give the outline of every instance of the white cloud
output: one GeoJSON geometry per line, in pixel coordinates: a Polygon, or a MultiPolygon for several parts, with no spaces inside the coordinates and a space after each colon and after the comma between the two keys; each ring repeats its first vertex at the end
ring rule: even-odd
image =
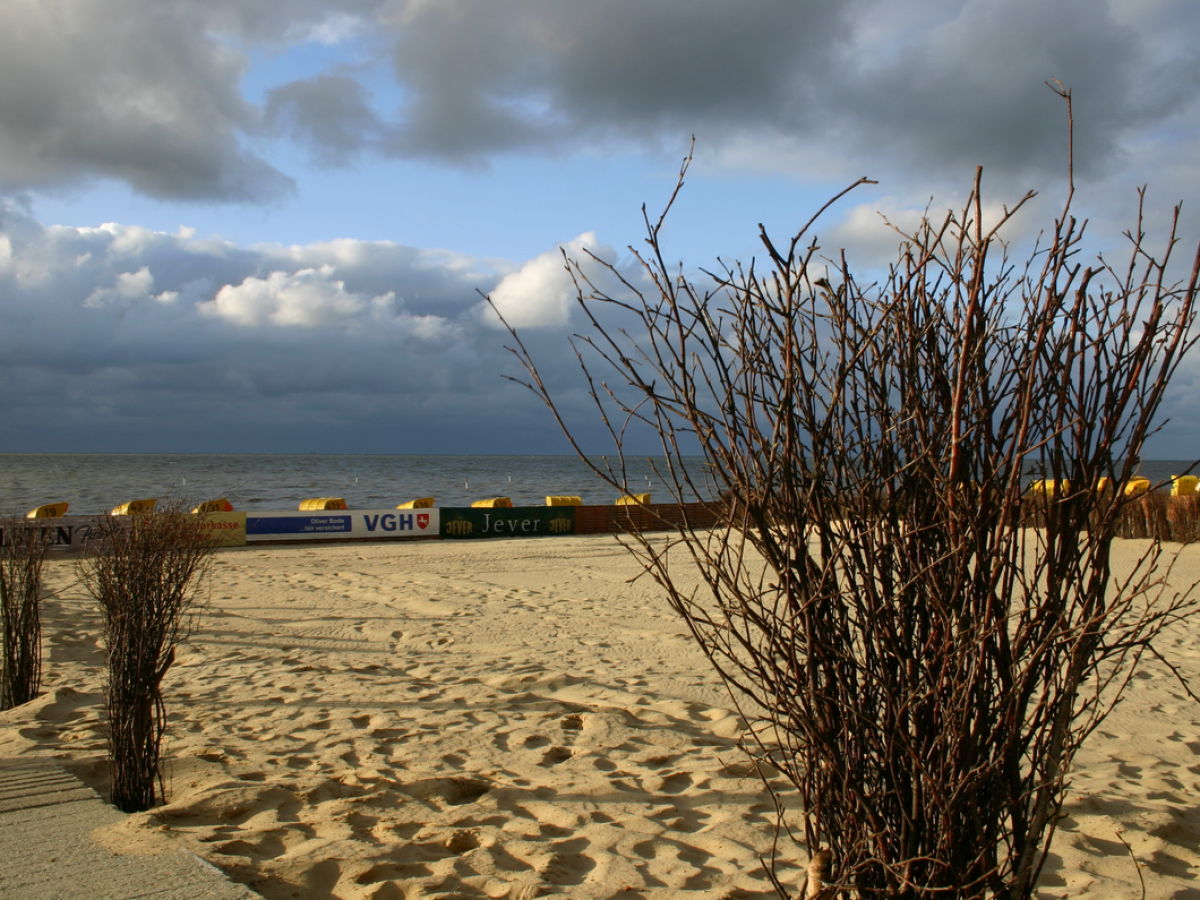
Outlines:
{"type": "Polygon", "coordinates": [[[820,243],[826,255],[835,259],[841,250],[845,250],[852,268],[877,266],[895,260],[897,247],[903,239],[888,223],[903,231],[915,228],[924,213],[923,209],[902,204],[895,197],[883,197],[876,201],[861,203],[851,208],[835,226],[820,230],[820,243]]]}
{"type": "Polygon", "coordinates": [[[464,334],[463,329],[447,320],[437,316],[426,315],[422,316],[410,316],[406,315],[401,318],[409,333],[419,340],[431,342],[444,342],[464,334]]]}
{"type": "Polygon", "coordinates": [[[429,343],[446,342],[464,335],[462,327],[444,316],[414,314],[400,307],[393,291],[373,296],[349,290],[333,265],[325,264],[314,268],[303,268],[293,271],[272,271],[266,277],[250,276],[238,283],[221,286],[210,300],[200,303],[197,308],[202,315],[222,320],[243,328],[251,328],[269,332],[279,329],[318,329],[324,338],[338,342],[351,338],[376,344],[381,341],[407,342],[411,339],[429,343]]]}
{"type": "Polygon", "coordinates": [[[359,36],[367,26],[361,16],[338,12],[332,14],[309,26],[298,29],[299,36],[303,39],[327,45],[341,44],[359,36]]]}
{"type": "MultiPolygon", "coordinates": [[[[48,447],[56,435],[86,433],[96,440],[111,423],[110,448],[147,449],[145,440],[186,433],[209,435],[210,449],[229,449],[246,433],[273,446],[312,409],[337,410],[310,432],[326,435],[308,446],[331,446],[357,430],[370,435],[375,450],[400,449],[381,436],[420,422],[422,433],[456,434],[475,427],[500,429],[523,401],[500,377],[509,363],[498,335],[479,320],[479,296],[503,276],[484,261],[381,242],[339,241],[312,245],[244,247],[201,239],[187,229],[171,233],[113,225],[97,228],[45,227],[0,205],[0,293],[5,299],[6,328],[0,330],[0,379],[23,387],[0,396],[0,410],[12,450],[29,434],[48,447]]],[[[558,338],[546,346],[546,359],[556,359],[568,350],[558,338]]]]}
{"type": "MultiPolygon", "coordinates": [[[[949,214],[953,214],[957,222],[962,220],[962,205],[952,209],[943,202],[951,198],[939,198],[935,200],[885,195],[852,207],[829,227],[818,227],[823,255],[835,259],[844,250],[851,269],[858,272],[885,267],[897,260],[899,247],[908,237],[914,235],[926,217],[936,227],[941,225],[949,214]]],[[[1013,215],[997,233],[997,239],[1003,243],[1019,243],[1034,237],[1027,231],[1034,218],[1025,208],[1013,215]]],[[[984,232],[989,231],[999,224],[1006,213],[1015,203],[986,200],[981,206],[984,232]]]]}
{"type": "MultiPolygon", "coordinates": [[[[148,266],[143,266],[135,271],[118,273],[111,286],[95,288],[82,303],[84,308],[95,309],[114,304],[128,305],[140,300],[151,300],[161,303],[172,303],[178,296],[178,291],[164,291],[157,294],[152,293],[154,285],[154,278],[148,266]]],[[[76,266],[87,262],[86,255],[82,260],[76,260],[76,266]]]]}
{"type": "Polygon", "coordinates": [[[201,312],[219,317],[242,326],[255,327],[268,323],[285,327],[317,328],[343,322],[358,315],[365,307],[368,299],[346,291],[344,281],[336,279],[332,265],[316,269],[304,269],[291,273],[280,271],[271,272],[266,278],[248,277],[239,284],[222,286],[210,303],[200,305],[201,312]]]}
{"type": "Polygon", "coordinates": [[[481,309],[484,321],[496,327],[500,327],[497,311],[511,327],[518,328],[561,326],[567,323],[576,298],[576,286],[566,267],[564,256],[583,265],[586,271],[594,270],[595,266],[589,263],[588,253],[602,257],[611,251],[599,244],[594,232],[586,232],[560,247],[537,256],[512,273],[504,277],[489,295],[494,308],[485,304],[481,309]]]}

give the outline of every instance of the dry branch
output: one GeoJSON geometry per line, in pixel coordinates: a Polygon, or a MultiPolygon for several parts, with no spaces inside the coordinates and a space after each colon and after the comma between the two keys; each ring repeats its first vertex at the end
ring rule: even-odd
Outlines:
{"type": "MultiPolygon", "coordinates": [[[[897,258],[880,284],[861,285],[845,259],[822,259],[808,222],[782,250],[763,233],[769,266],[725,264],[696,281],[667,266],[659,238],[662,218],[648,223],[642,282],[606,265],[619,288],[607,291],[578,261],[568,260],[587,330],[573,340],[594,404],[618,451],[615,465],[589,464],[621,491],[627,423],[640,422],[655,435],[665,460],[661,476],[678,498],[708,495],[717,528],[680,527],[673,548],[644,538],[630,545],[685,622],[750,722],[754,752],[781,772],[802,803],[798,832],[819,864],[822,896],[1028,898],[1035,888],[1066,793],[1066,775],[1081,744],[1118,700],[1131,672],[1166,624],[1197,611],[1190,594],[1164,594],[1155,569],[1161,550],[1156,541],[1121,582],[1110,573],[1110,543],[1131,516],[1158,516],[1153,501],[1125,497],[1171,375],[1192,343],[1200,249],[1187,282],[1170,283],[1175,223],[1160,254],[1147,245],[1139,214],[1126,267],[1077,263],[1085,227],[1071,214],[1071,199],[1023,266],[1011,263],[997,233],[1028,196],[991,228],[983,226],[981,176],[961,209],[904,234],[897,258]],[[687,592],[674,576],[681,553],[699,569],[703,587],[687,592]],[[1040,502],[1026,493],[1031,472],[1068,487],[1040,502]]],[[[546,402],[569,436],[571,429],[520,337],[512,333],[528,387],[546,402]]]]}
{"type": "Polygon", "coordinates": [[[19,519],[6,521],[0,535],[0,626],[3,630],[3,669],[0,673],[0,709],[8,709],[35,699],[40,689],[42,669],[40,608],[43,567],[50,542],[43,528],[19,519]]]}
{"type": "Polygon", "coordinates": [[[167,716],[162,693],[162,680],[174,660],[176,648],[188,635],[196,608],[196,592],[210,560],[212,538],[201,529],[201,517],[187,513],[181,504],[146,515],[110,518],[79,565],[82,582],[101,607],[108,667],[105,713],[112,773],[112,802],[126,812],[150,809],[162,796],[160,761],[167,716]]]}

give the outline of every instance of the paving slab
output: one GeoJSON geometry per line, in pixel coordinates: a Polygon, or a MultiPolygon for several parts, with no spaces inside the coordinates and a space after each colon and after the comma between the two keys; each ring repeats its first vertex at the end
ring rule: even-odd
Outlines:
{"type": "Polygon", "coordinates": [[[148,855],[119,855],[98,844],[90,836],[94,829],[121,821],[123,814],[53,760],[28,758],[0,760],[0,897],[16,900],[133,900],[140,897],[168,900],[261,900],[260,896],[244,886],[231,881],[213,865],[184,850],[148,855]]]}

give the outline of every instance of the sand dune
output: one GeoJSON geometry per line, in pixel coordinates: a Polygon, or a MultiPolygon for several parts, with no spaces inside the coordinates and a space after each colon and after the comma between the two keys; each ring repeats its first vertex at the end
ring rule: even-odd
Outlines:
{"type": "MultiPolygon", "coordinates": [[[[170,716],[168,803],[94,835],[121,852],[155,852],[166,844],[186,846],[266,897],[411,898],[766,898],[775,896],[758,860],[772,848],[774,809],[736,744],[740,724],[715,677],[647,578],[611,537],[258,548],[221,551],[210,585],[208,611],[166,680],[170,716]]],[[[1192,883],[1200,857],[1200,710],[1165,671],[1155,668],[1134,682],[1130,697],[1080,759],[1072,801],[1044,879],[1044,898],[1138,896],[1140,874],[1122,840],[1138,859],[1149,897],[1200,898],[1192,883]]],[[[103,678],[97,614],[72,581],[70,562],[54,561],[52,580],[62,593],[46,602],[47,672],[43,697],[0,715],[0,756],[57,756],[103,793],[107,776],[99,717],[103,678]]],[[[1200,675],[1200,641],[1181,631],[1166,644],[1178,666],[1200,675]]],[[[779,876],[798,884],[805,852],[784,840],[779,876]]],[[[1174,578],[1199,571],[1192,548],[1174,578]]]]}

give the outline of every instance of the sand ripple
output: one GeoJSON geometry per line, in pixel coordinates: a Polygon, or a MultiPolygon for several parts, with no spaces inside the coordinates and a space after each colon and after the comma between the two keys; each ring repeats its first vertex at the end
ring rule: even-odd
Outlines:
{"type": "MultiPolygon", "coordinates": [[[[771,847],[775,810],[736,744],[740,724],[709,668],[653,590],[610,537],[547,540],[247,549],[221,553],[212,584],[209,612],[168,676],[170,802],[95,836],[107,845],[131,853],[182,844],[268,898],[741,898],[775,897],[758,861],[771,847]]],[[[1138,876],[1122,839],[1139,859],[1150,897],[1200,898],[1191,881],[1200,865],[1200,712],[1169,677],[1145,677],[1084,759],[1044,880],[1043,897],[1138,895],[1138,876]]],[[[35,702],[0,715],[0,754],[54,754],[103,792],[106,778],[99,715],[103,680],[96,616],[70,581],[69,565],[55,562],[55,578],[66,590],[47,604],[47,691],[35,702]]],[[[785,840],[780,877],[796,885],[805,853],[785,840]]],[[[1200,672],[1200,648],[1180,635],[1174,652],[1187,668],[1200,672]]]]}

